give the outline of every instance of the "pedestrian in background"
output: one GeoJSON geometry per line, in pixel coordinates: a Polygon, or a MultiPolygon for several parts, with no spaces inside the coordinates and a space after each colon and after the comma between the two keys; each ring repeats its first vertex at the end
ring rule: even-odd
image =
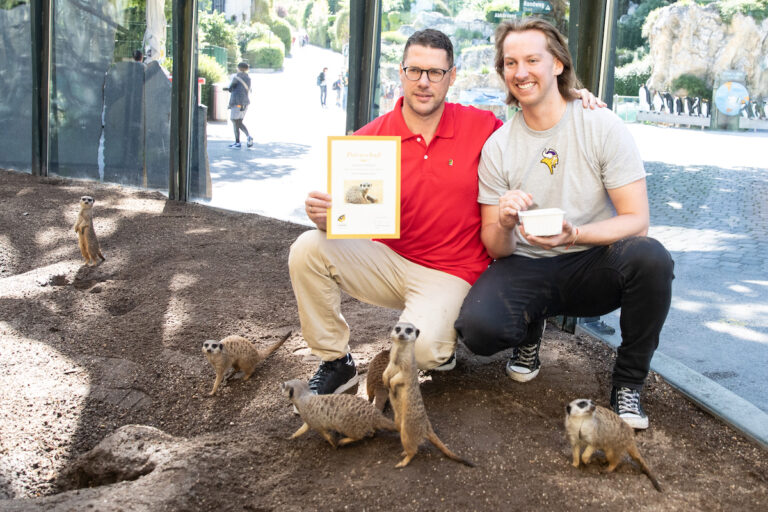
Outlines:
{"type": "Polygon", "coordinates": [[[238,73],[234,75],[230,85],[223,90],[230,92],[230,99],[228,108],[230,109],[230,119],[232,120],[235,137],[235,142],[229,145],[229,148],[240,148],[240,130],[247,136],[247,147],[253,147],[253,140],[243,122],[248,106],[250,102],[249,97],[251,86],[251,82],[248,73],[249,66],[245,61],[238,64],[238,73]]]}
{"type": "Polygon", "coordinates": [[[326,107],[327,90],[327,86],[326,73],[328,69],[326,66],[318,76],[316,81],[320,89],[320,102],[322,107],[326,107]]]}

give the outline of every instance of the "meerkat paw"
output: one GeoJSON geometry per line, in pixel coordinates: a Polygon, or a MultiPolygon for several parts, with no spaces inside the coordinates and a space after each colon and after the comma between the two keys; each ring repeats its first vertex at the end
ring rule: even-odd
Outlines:
{"type": "Polygon", "coordinates": [[[302,435],[308,431],[310,427],[307,423],[304,423],[295,433],[291,435],[288,439],[294,439],[302,435]]]}
{"type": "Polygon", "coordinates": [[[402,468],[408,465],[413,458],[414,455],[406,455],[404,459],[395,466],[397,468],[402,468]]]}

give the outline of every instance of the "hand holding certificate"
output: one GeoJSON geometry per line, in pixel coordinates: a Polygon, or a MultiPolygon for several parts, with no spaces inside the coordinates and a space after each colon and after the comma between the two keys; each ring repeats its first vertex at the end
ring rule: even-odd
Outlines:
{"type": "Polygon", "coordinates": [[[400,137],[378,136],[329,136],[328,141],[328,188],[332,205],[328,212],[326,231],[329,238],[400,238],[400,137]]]}

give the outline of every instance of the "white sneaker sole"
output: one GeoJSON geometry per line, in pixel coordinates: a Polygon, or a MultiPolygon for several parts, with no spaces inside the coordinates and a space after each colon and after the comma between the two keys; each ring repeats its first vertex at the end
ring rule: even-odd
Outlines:
{"type": "Polygon", "coordinates": [[[649,421],[647,415],[645,418],[634,416],[620,416],[621,419],[627,424],[634,429],[647,429],[649,426],[649,421]]]}
{"type": "Polygon", "coordinates": [[[359,376],[356,372],[353,377],[345,383],[340,386],[335,390],[334,390],[333,394],[339,394],[345,392],[354,386],[358,385],[359,381],[359,376]]]}
{"type": "Polygon", "coordinates": [[[539,374],[540,368],[528,373],[521,373],[514,370],[508,363],[506,367],[506,372],[509,378],[517,382],[525,383],[534,379],[539,374]]]}

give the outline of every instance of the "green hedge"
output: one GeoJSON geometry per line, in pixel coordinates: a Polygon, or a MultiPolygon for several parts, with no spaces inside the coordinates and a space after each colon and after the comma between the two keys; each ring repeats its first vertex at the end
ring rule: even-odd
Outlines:
{"type": "Polygon", "coordinates": [[[279,41],[271,44],[255,40],[248,43],[246,55],[251,68],[281,69],[283,67],[284,55],[283,45],[279,41]]]}
{"type": "Polygon", "coordinates": [[[700,97],[701,98],[711,99],[712,93],[712,87],[707,85],[705,80],[697,76],[690,74],[684,74],[672,80],[672,91],[676,92],[682,90],[684,90],[688,96],[700,97]]]}
{"type": "Polygon", "coordinates": [[[271,31],[282,41],[285,50],[283,55],[290,55],[292,36],[290,28],[288,24],[284,21],[279,19],[275,19],[270,25],[271,31]]]}

